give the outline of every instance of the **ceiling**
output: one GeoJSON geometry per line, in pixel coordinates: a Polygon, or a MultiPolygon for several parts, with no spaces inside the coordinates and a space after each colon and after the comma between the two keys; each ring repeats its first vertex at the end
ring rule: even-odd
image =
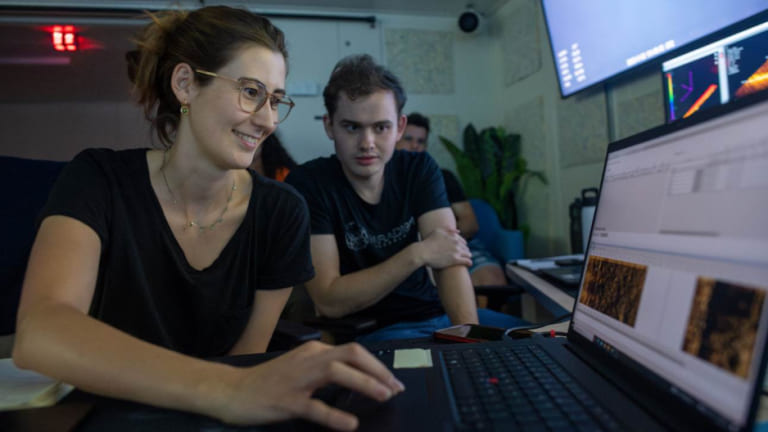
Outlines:
{"type": "Polygon", "coordinates": [[[225,4],[236,6],[245,6],[254,10],[302,12],[300,11],[369,14],[374,13],[419,14],[438,16],[458,16],[469,4],[480,14],[492,14],[509,0],[270,0],[155,0],[145,1],[108,0],[92,1],[52,0],[45,1],[41,0],[14,1],[0,0],[0,8],[20,7],[29,8],[94,8],[117,9],[165,9],[177,7],[198,7],[202,5],[225,4]]]}
{"type": "Polygon", "coordinates": [[[421,14],[444,16],[456,16],[470,4],[478,13],[491,14],[504,4],[507,0],[283,0],[281,1],[250,1],[246,2],[249,6],[256,7],[260,6],[281,8],[282,7],[315,8],[319,6],[330,9],[351,11],[361,13],[388,13],[421,14]]]}

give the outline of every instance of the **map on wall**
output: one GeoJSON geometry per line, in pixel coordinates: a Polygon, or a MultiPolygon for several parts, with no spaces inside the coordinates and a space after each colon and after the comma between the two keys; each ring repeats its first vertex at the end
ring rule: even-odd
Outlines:
{"type": "Polygon", "coordinates": [[[604,161],[608,140],[606,104],[603,90],[587,92],[559,101],[557,109],[558,120],[560,167],[568,167],[604,161]]]}
{"type": "Polygon", "coordinates": [[[443,136],[463,149],[462,137],[459,128],[459,124],[458,117],[454,115],[443,115],[425,114],[430,120],[430,132],[428,146],[428,152],[436,161],[440,167],[456,173],[456,168],[455,163],[452,157],[438,137],[443,136]]]}
{"type": "Polygon", "coordinates": [[[387,29],[385,33],[385,42],[388,67],[396,74],[410,94],[452,94],[454,90],[454,72],[453,49],[454,35],[450,32],[412,30],[407,29],[387,29]]]}
{"type": "Polygon", "coordinates": [[[504,23],[502,30],[502,48],[504,83],[507,87],[538,71],[541,67],[541,55],[539,27],[539,10],[536,1],[526,1],[522,5],[503,17],[504,23]]]}

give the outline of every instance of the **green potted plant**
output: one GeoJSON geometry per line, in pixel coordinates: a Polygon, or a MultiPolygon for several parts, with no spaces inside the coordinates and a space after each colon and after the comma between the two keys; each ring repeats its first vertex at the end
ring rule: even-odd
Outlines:
{"type": "Polygon", "coordinates": [[[527,162],[521,155],[521,138],[519,134],[508,134],[503,127],[488,127],[478,133],[473,125],[469,124],[465,129],[463,135],[463,150],[443,136],[438,137],[454,160],[467,197],[483,199],[491,205],[498,215],[502,226],[507,229],[528,231],[519,225],[515,196],[522,193],[528,179],[536,178],[546,184],[547,180],[542,172],[528,169],[527,162]]]}

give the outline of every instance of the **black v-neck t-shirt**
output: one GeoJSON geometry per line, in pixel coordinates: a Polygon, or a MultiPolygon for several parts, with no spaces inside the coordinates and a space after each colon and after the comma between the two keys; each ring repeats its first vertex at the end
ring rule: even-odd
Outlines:
{"type": "Polygon", "coordinates": [[[309,247],[309,219],[306,204],[301,196],[289,186],[264,178],[251,171],[253,187],[245,217],[220,254],[209,267],[198,271],[190,265],[169,226],[151,184],[146,157],[147,149],[122,150],[92,149],[80,153],[65,167],[53,188],[39,221],[50,215],[69,216],[83,222],[95,231],[101,240],[101,256],[95,291],[89,314],[140,339],[183,353],[200,357],[221,355],[228,352],[243,332],[253,307],[255,290],[279,289],[305,282],[314,276],[309,247]]]}

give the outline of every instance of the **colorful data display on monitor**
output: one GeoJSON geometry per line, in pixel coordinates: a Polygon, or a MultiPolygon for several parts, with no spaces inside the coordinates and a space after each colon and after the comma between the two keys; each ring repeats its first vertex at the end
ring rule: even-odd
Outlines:
{"type": "Polygon", "coordinates": [[[724,104],[735,98],[740,98],[750,94],[768,89],[768,21],[760,24],[662,63],[664,87],[667,104],[667,121],[670,122],[691,116],[697,112],[717,105],[724,104]]]}
{"type": "Polygon", "coordinates": [[[768,0],[542,0],[541,4],[550,41],[550,45],[561,93],[565,97],[644,65],[656,64],[696,44],[704,38],[711,42],[717,36],[712,35],[768,12],[768,0]]]}

